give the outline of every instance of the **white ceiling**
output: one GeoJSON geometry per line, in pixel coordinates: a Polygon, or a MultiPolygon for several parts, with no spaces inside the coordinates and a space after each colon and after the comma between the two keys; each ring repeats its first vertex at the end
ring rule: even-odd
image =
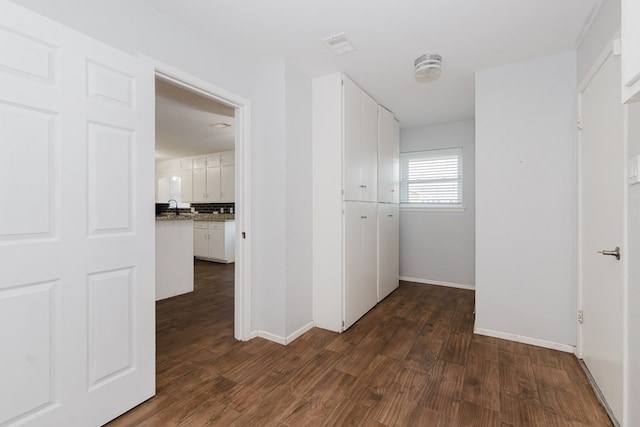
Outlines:
{"type": "Polygon", "coordinates": [[[146,0],[159,10],[182,22],[215,45],[230,52],[245,63],[255,65],[284,58],[314,77],[342,70],[378,101],[394,112],[404,128],[474,118],[474,71],[575,49],[582,32],[603,0],[305,0],[247,0],[225,1],[197,0],[146,0]],[[413,60],[424,53],[437,53],[443,56],[442,77],[434,83],[418,84],[413,77],[413,60]],[[321,39],[344,31],[358,50],[336,58],[322,43],[321,39]]]}
{"type": "Polygon", "coordinates": [[[235,149],[235,128],[234,109],[160,80],[156,80],[156,159],[162,159],[191,156],[235,149]],[[219,129],[210,126],[217,123],[229,123],[230,127],[219,129]]]}

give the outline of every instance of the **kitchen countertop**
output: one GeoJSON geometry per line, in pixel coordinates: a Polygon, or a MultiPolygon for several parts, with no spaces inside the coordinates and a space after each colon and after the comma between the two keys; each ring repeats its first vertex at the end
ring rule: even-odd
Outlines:
{"type": "Polygon", "coordinates": [[[175,221],[177,220],[182,221],[186,220],[203,221],[235,221],[235,214],[201,214],[181,213],[180,215],[170,214],[165,214],[156,216],[156,221],[175,221]]]}

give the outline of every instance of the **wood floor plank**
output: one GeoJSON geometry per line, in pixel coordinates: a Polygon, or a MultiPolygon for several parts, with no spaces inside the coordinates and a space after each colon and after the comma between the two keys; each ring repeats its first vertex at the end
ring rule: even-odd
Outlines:
{"type": "Polygon", "coordinates": [[[612,426],[604,410],[597,400],[577,359],[570,354],[473,334],[474,295],[471,291],[406,282],[341,335],[314,328],[286,347],[257,337],[246,343],[233,339],[233,265],[195,261],[195,292],[156,302],[157,395],[107,425],[116,427],[143,426],[360,426],[383,427],[394,426],[612,426]]]}

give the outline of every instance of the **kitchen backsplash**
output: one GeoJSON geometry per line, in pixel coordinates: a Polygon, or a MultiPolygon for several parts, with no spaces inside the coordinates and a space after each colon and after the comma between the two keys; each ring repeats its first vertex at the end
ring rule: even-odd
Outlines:
{"type": "Polygon", "coordinates": [[[233,213],[235,213],[235,203],[192,203],[191,207],[195,208],[196,211],[200,213],[211,213],[215,212],[224,213],[232,213],[230,209],[233,209],[233,213]],[[220,212],[221,209],[224,209],[224,212],[220,212]]]}
{"type": "MultiPolygon", "coordinates": [[[[235,213],[235,203],[192,203],[191,206],[193,208],[199,213],[211,213],[215,212],[224,213],[231,213],[231,209],[233,209],[233,213],[235,213]],[[221,209],[224,209],[224,212],[221,212],[221,209]]],[[[176,208],[169,208],[169,203],[156,203],[156,216],[164,212],[174,212],[176,208]]],[[[191,212],[191,209],[187,208],[181,208],[178,210],[182,213],[187,213],[191,212]]]]}

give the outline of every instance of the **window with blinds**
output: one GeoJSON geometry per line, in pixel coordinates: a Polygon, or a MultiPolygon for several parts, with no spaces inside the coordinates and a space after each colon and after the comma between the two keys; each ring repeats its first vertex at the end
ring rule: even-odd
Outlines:
{"type": "Polygon", "coordinates": [[[446,149],[400,153],[400,204],[443,206],[462,205],[462,148],[446,149]]]}

